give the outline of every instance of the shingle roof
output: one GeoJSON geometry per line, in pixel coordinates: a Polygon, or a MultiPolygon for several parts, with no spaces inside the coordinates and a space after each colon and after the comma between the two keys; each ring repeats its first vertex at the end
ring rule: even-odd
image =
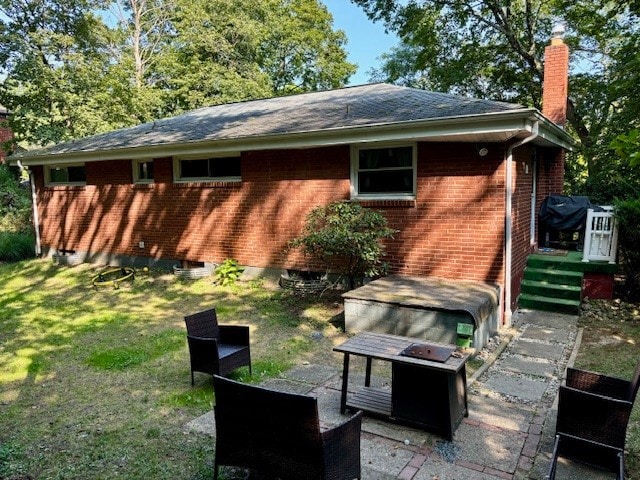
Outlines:
{"type": "Polygon", "coordinates": [[[462,97],[387,84],[379,83],[332,90],[234,103],[196,109],[181,115],[56,145],[36,152],[27,152],[28,156],[115,150],[113,149],[143,147],[258,137],[281,134],[289,134],[374,125],[381,125],[423,120],[490,114],[524,109],[522,105],[462,97]]]}

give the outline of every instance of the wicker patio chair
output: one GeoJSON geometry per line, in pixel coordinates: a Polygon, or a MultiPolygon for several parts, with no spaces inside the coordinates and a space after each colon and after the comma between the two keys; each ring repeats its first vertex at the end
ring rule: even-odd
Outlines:
{"type": "Polygon", "coordinates": [[[215,452],[214,480],[218,479],[220,465],[241,467],[249,469],[268,478],[278,478],[284,480],[351,480],[361,478],[360,442],[362,412],[358,411],[342,423],[328,430],[320,431],[317,401],[316,397],[272,390],[253,385],[245,384],[214,375],[216,437],[215,452]]]}
{"type": "Polygon", "coordinates": [[[216,310],[213,308],[183,317],[186,325],[191,367],[191,382],[194,386],[194,372],[200,372],[215,375],[225,376],[239,367],[248,366],[251,375],[251,360],[249,336],[249,327],[238,325],[218,325],[216,310]]]}
{"type": "Polygon", "coordinates": [[[626,433],[631,411],[638,391],[640,374],[640,360],[631,381],[621,379],[587,371],[568,368],[565,385],[560,385],[555,442],[552,459],[547,478],[551,480],[555,479],[557,463],[559,456],[617,473],[618,480],[624,479],[624,452],[626,433]]]}

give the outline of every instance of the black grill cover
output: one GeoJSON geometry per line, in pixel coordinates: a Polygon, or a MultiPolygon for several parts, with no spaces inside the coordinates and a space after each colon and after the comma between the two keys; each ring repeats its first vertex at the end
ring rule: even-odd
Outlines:
{"type": "Polygon", "coordinates": [[[543,202],[540,209],[539,216],[540,222],[553,229],[561,231],[578,231],[585,227],[587,212],[590,208],[596,211],[603,211],[601,207],[591,204],[587,196],[569,196],[553,195],[547,197],[543,202]]]}

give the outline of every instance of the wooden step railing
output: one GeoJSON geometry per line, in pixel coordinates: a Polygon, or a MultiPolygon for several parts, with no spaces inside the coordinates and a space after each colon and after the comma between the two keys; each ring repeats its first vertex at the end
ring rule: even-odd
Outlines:
{"type": "Polygon", "coordinates": [[[587,216],[584,242],[582,262],[597,261],[607,261],[612,264],[616,262],[618,231],[613,211],[613,207],[609,206],[603,206],[604,211],[595,211],[589,208],[587,216]]]}

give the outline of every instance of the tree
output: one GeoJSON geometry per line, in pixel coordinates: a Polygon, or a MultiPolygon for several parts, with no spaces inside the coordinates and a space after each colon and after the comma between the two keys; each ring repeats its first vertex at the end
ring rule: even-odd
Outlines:
{"type": "Polygon", "coordinates": [[[261,40],[266,36],[265,11],[260,0],[249,0],[241,2],[231,2],[224,0],[177,0],[175,14],[172,23],[174,33],[157,65],[155,74],[159,80],[158,87],[163,90],[167,112],[176,113],[204,106],[256,98],[272,96],[268,76],[260,67],[258,60],[258,50],[261,40]]]}
{"type": "Polygon", "coordinates": [[[383,57],[382,67],[373,74],[378,79],[404,83],[419,87],[466,95],[516,102],[540,108],[544,47],[548,42],[553,23],[560,18],[567,23],[573,63],[568,106],[569,129],[581,140],[581,152],[591,174],[602,168],[606,169],[612,154],[608,145],[621,125],[629,125],[624,119],[639,119],[639,96],[631,93],[638,89],[638,12],[630,10],[625,2],[590,0],[579,2],[564,0],[416,0],[407,1],[352,0],[361,6],[371,19],[384,22],[387,28],[397,32],[402,42],[398,47],[383,57]]]}
{"type": "Polygon", "coordinates": [[[623,160],[628,160],[630,167],[640,167],[640,129],[633,129],[627,133],[620,135],[613,141],[611,145],[614,150],[623,160]]]}
{"type": "Polygon", "coordinates": [[[333,19],[326,7],[315,1],[301,0],[274,1],[272,6],[268,6],[269,32],[260,47],[260,64],[269,77],[274,93],[278,95],[340,87],[344,85],[355,71],[355,66],[347,61],[345,49],[346,37],[343,31],[333,31],[332,26],[333,19]]]}
{"type": "Polygon", "coordinates": [[[338,201],[325,206],[319,206],[313,209],[307,217],[302,235],[290,242],[289,248],[302,250],[305,254],[321,261],[331,270],[347,277],[350,288],[354,288],[358,279],[367,276],[375,277],[386,273],[388,266],[383,261],[385,250],[382,240],[393,236],[397,231],[388,227],[386,218],[379,212],[362,207],[358,202],[338,201]]]}
{"type": "Polygon", "coordinates": [[[129,46],[131,50],[124,48],[130,54],[133,61],[133,74],[135,87],[140,90],[149,80],[148,70],[152,67],[156,57],[161,53],[163,42],[171,33],[171,22],[175,9],[175,5],[172,1],[154,0],[116,0],[112,10],[115,10],[121,32],[125,35],[124,45],[129,46]]]}
{"type": "Polygon", "coordinates": [[[108,73],[110,66],[108,58],[104,53],[104,25],[91,11],[100,5],[95,0],[31,0],[27,2],[0,0],[0,74],[5,77],[0,85],[0,102],[12,111],[11,124],[15,137],[29,144],[42,145],[110,129],[122,124],[125,115],[113,93],[109,91],[108,73]],[[104,113],[110,112],[109,119],[104,113]]]}
{"type": "Polygon", "coordinates": [[[344,33],[332,30],[332,17],[318,0],[244,0],[240,2],[223,0],[0,0],[0,103],[12,111],[11,123],[16,139],[26,146],[45,145],[149,121],[204,106],[289,93],[343,86],[356,68],[346,60],[344,33]]]}
{"type": "Polygon", "coordinates": [[[110,32],[110,50],[115,61],[111,72],[112,78],[130,93],[121,99],[126,105],[126,109],[137,123],[150,121],[164,114],[163,101],[156,88],[157,77],[154,73],[157,63],[162,56],[168,41],[172,34],[172,20],[175,13],[175,3],[171,0],[115,0],[110,9],[118,24],[110,32]]]}
{"type": "Polygon", "coordinates": [[[629,301],[640,301],[640,195],[634,198],[616,202],[615,209],[615,213],[618,224],[619,232],[619,245],[622,268],[624,273],[625,279],[624,285],[625,289],[625,295],[629,301]]]}
{"type": "Polygon", "coordinates": [[[175,35],[156,74],[164,84],[169,108],[178,111],[214,104],[343,86],[355,71],[355,66],[346,61],[344,32],[332,30],[332,19],[326,8],[316,0],[247,0],[240,2],[230,2],[226,0],[177,0],[177,8],[173,23],[175,35]]]}
{"type": "Polygon", "coordinates": [[[624,134],[620,134],[610,143],[609,147],[615,154],[605,167],[601,168],[586,179],[580,193],[588,196],[595,203],[606,205],[616,204],[620,201],[640,198],[640,160],[640,132],[637,128],[624,134]]]}

